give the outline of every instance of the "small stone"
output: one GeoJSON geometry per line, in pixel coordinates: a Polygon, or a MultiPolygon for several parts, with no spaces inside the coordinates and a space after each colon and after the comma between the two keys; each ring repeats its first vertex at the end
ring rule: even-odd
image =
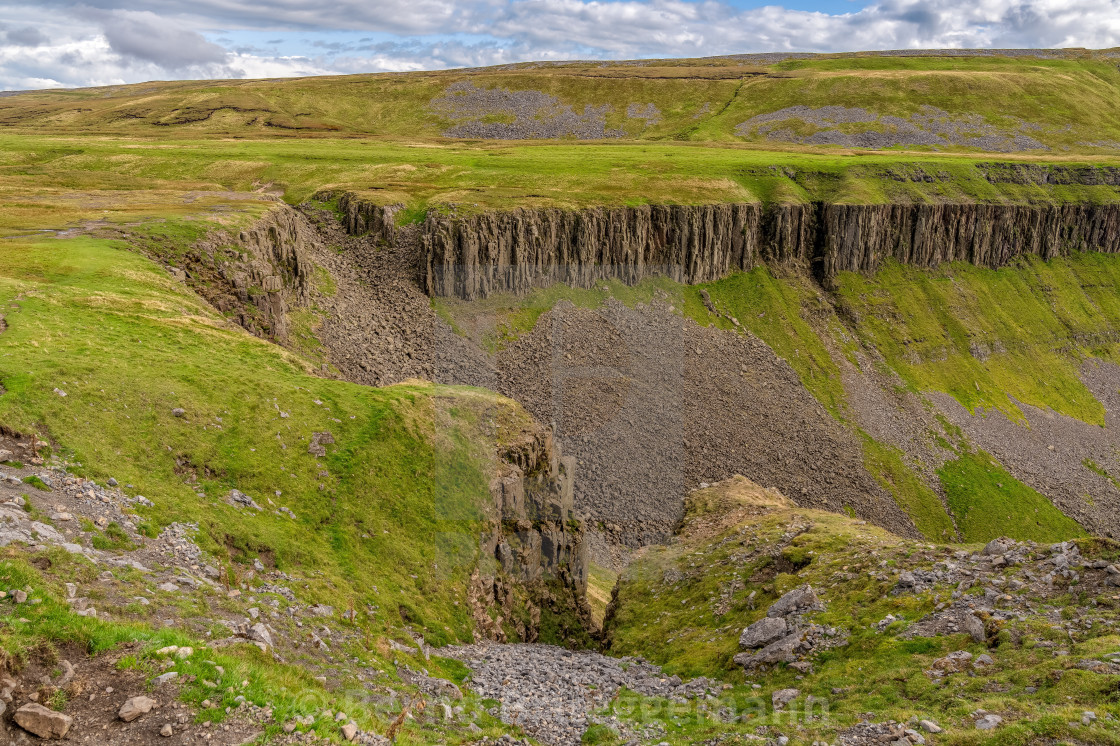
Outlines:
{"type": "Polygon", "coordinates": [[[43,739],[61,739],[65,737],[73,722],[72,718],[62,713],[56,712],[36,703],[30,703],[22,706],[15,712],[13,719],[23,729],[43,739]]]}
{"type": "Polygon", "coordinates": [[[919,724],[922,729],[931,734],[941,733],[943,729],[933,721],[929,720],[921,720],[919,724]]]}
{"type": "Polygon", "coordinates": [[[342,726],[341,731],[344,738],[348,741],[354,741],[356,738],[358,733],[358,729],[355,723],[351,722],[342,726]]]}
{"type": "Polygon", "coordinates": [[[154,700],[144,695],[139,695],[129,699],[123,704],[118,712],[118,717],[125,722],[131,722],[148,713],[156,704],[154,700]]]}
{"type": "Polygon", "coordinates": [[[154,679],[154,682],[158,687],[177,679],[180,673],[172,671],[158,676],[154,679]]]}
{"type": "Polygon", "coordinates": [[[994,664],[994,660],[991,656],[986,654],[981,654],[983,655],[978,656],[973,663],[974,667],[979,667],[988,666],[994,664]]]}
{"type": "Polygon", "coordinates": [[[174,733],[173,726],[169,723],[163,725],[160,731],[160,735],[163,737],[171,737],[174,733]]]}
{"type": "Polygon", "coordinates": [[[1002,717],[994,714],[987,714],[975,722],[975,727],[979,730],[992,730],[1002,723],[1002,717]]]}
{"type": "Polygon", "coordinates": [[[183,408],[174,408],[172,411],[172,415],[180,418],[184,417],[186,413],[183,408]]]}
{"type": "Polygon", "coordinates": [[[256,642],[260,643],[269,647],[273,647],[273,641],[267,627],[262,623],[258,623],[251,626],[249,633],[249,637],[256,642]]]}
{"type": "Polygon", "coordinates": [[[26,592],[20,589],[15,589],[12,594],[13,599],[16,604],[21,604],[26,602],[28,597],[26,592]]]}
{"type": "Polygon", "coordinates": [[[800,694],[799,689],[790,688],[775,691],[772,695],[772,702],[775,710],[783,709],[788,704],[797,698],[800,694]]]}
{"type": "Polygon", "coordinates": [[[188,646],[183,647],[179,648],[175,655],[178,659],[183,659],[187,658],[192,655],[194,652],[193,648],[188,646]]]}

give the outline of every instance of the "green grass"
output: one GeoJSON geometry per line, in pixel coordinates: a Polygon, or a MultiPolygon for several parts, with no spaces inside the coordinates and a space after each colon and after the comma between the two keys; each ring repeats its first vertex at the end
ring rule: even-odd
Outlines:
{"type": "Polygon", "coordinates": [[[1091,424],[1104,425],[1104,408],[1079,378],[1080,366],[1091,357],[1118,361],[1113,331],[1120,326],[1120,304],[1112,290],[1120,280],[1120,263],[1112,256],[1086,253],[1047,261],[1026,257],[1010,267],[994,270],[953,263],[931,271],[890,263],[872,278],[845,272],[838,280],[838,301],[860,342],[877,350],[889,366],[915,391],[935,390],[950,394],[972,413],[981,408],[999,410],[1015,421],[1025,421],[1019,403],[1050,409],[1091,424]]]}
{"type": "Polygon", "coordinates": [[[34,475],[23,478],[23,482],[39,490],[48,492],[51,491],[49,486],[40,478],[37,476],[34,475]]]}
{"type": "Polygon", "coordinates": [[[979,542],[1005,536],[1020,540],[1055,542],[1085,536],[1085,532],[1078,524],[1061,513],[1046,497],[1015,479],[984,451],[966,454],[943,465],[937,472],[964,541],[979,542]]]}
{"type": "MultiPolygon", "coordinates": [[[[157,136],[168,139],[226,135],[278,139],[356,137],[436,138],[454,122],[430,106],[452,84],[467,80],[482,88],[543,92],[577,112],[606,105],[604,125],[630,139],[688,142],[766,142],[736,135],[736,126],[751,117],[794,105],[862,107],[881,114],[907,116],[931,105],[957,115],[977,114],[994,127],[1017,129],[1024,121],[1035,126],[1028,132],[1058,153],[1100,151],[1084,143],[1120,139],[1119,74],[1110,58],[1101,53],[1071,52],[1058,59],[1011,57],[907,57],[835,55],[765,65],[726,58],[691,60],[646,60],[639,64],[572,63],[448,71],[271,80],[151,82],[133,86],[28,93],[0,102],[0,126],[19,131],[157,136]],[[653,123],[627,115],[629,104],[657,107],[661,120],[653,123]]],[[[252,168],[251,155],[229,162],[231,170],[252,168]]],[[[509,121],[506,112],[480,116],[481,121],[509,121]]],[[[135,170],[137,161],[122,157],[121,171],[135,170]]],[[[854,132],[862,127],[848,124],[841,128],[854,132]]]]}
{"type": "Polygon", "coordinates": [[[904,462],[902,453],[897,449],[874,440],[861,432],[865,466],[880,485],[892,495],[923,536],[934,541],[951,541],[957,538],[957,530],[936,493],[904,462]]]}
{"type": "MultiPolygon", "coordinates": [[[[996,645],[976,645],[964,634],[906,640],[894,636],[950,598],[955,586],[948,583],[920,593],[892,593],[901,569],[928,569],[962,549],[977,550],[982,546],[904,541],[884,531],[835,514],[780,505],[731,518],[739,500],[719,486],[692,493],[683,529],[672,545],[647,548],[620,576],[618,608],[608,627],[612,654],[643,655],[678,674],[714,676],[733,685],[706,708],[671,708],[649,699],[626,694],[613,708],[613,713],[636,713],[665,727],[669,744],[698,743],[770,727],[801,742],[831,741],[837,731],[874,715],[875,722],[930,718],[946,729],[939,744],[1026,743],[1039,737],[1096,744],[1120,744],[1120,731],[1111,720],[1088,728],[1078,724],[1083,710],[1118,713],[1110,677],[1078,670],[1076,661],[1116,650],[1120,637],[1107,622],[1117,602],[1107,594],[1091,597],[1102,609],[1073,640],[1042,611],[1001,627],[996,645]],[[847,643],[814,656],[811,671],[802,673],[784,665],[746,677],[732,661],[740,631],[761,616],[780,594],[810,583],[827,605],[811,621],[845,630],[847,643]],[[771,692],[788,687],[800,689],[800,708],[809,694],[827,704],[827,718],[792,722],[769,707],[771,692]],[[935,659],[959,649],[994,657],[991,668],[953,675],[939,682],[925,673],[935,659]],[[980,708],[1003,715],[1006,723],[993,735],[978,740],[972,713],[980,708]],[[713,714],[722,707],[747,716],[746,722],[729,722],[713,714]],[[889,614],[903,620],[880,631],[874,627],[889,614]],[[1071,651],[1060,657],[1039,642],[1071,651]],[[777,557],[791,561],[784,572],[776,568],[777,557]],[[737,588],[722,605],[727,588],[737,588]]],[[[1112,558],[1117,545],[1104,540],[1078,540],[1081,551],[1091,558],[1112,558]]],[[[1047,600],[1077,617],[1077,605],[1091,603],[1085,595],[1047,600]]],[[[1043,603],[1024,589],[1032,604],[1043,603]]]]}
{"type": "MultiPolygon", "coordinates": [[[[529,417],[512,403],[482,391],[415,385],[375,389],[311,377],[302,360],[233,327],[153,264],[115,241],[80,238],[32,242],[8,241],[0,246],[0,300],[8,326],[0,338],[0,376],[8,392],[0,400],[0,423],[56,442],[78,473],[103,481],[112,476],[152,500],[156,507],[139,510],[149,536],[170,522],[188,520],[201,524],[197,540],[205,550],[236,565],[260,558],[288,572],[309,574],[306,602],[354,603],[372,630],[401,626],[400,605],[413,607],[412,623],[434,643],[472,638],[473,625],[462,599],[478,550],[474,532],[487,517],[489,471],[496,447],[522,429],[529,417]],[[266,510],[250,518],[224,502],[232,487],[252,495],[266,510]],[[330,431],[337,441],[325,459],[307,453],[308,438],[316,431],[330,431]],[[295,521],[277,511],[281,505],[295,511],[295,521]],[[187,410],[185,418],[171,415],[177,406],[187,410]],[[55,386],[68,391],[66,399],[53,394],[55,386]],[[474,430],[485,421],[487,435],[474,430]]],[[[121,540],[109,530],[98,542],[120,549],[121,540]]]]}

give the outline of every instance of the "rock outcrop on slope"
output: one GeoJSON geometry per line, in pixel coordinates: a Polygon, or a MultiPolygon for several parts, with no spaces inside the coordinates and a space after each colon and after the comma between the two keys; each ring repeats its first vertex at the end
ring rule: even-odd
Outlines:
{"type": "Polygon", "coordinates": [[[574,458],[563,456],[549,429],[535,424],[524,429],[514,441],[499,451],[496,470],[489,487],[493,503],[491,530],[482,536],[482,561],[471,578],[470,603],[478,635],[490,640],[507,641],[508,629],[515,629],[520,640],[537,641],[543,612],[551,615],[555,624],[571,635],[591,627],[590,611],[585,598],[588,573],[588,561],[583,528],[573,512],[574,458]]]}
{"type": "MultiPolygon", "coordinates": [[[[279,202],[254,223],[236,232],[224,229],[213,231],[183,254],[172,259],[171,272],[221,312],[228,315],[253,334],[282,342],[286,342],[289,334],[289,312],[308,303],[314,266],[310,258],[310,248],[319,241],[319,235],[298,211],[279,202]]],[[[156,260],[165,260],[158,245],[147,250],[156,260]]]]}
{"type": "Polygon", "coordinates": [[[727,203],[706,205],[654,205],[576,210],[524,209],[461,216],[430,212],[422,227],[422,281],[428,294],[473,299],[504,291],[521,292],[559,282],[586,288],[603,279],[617,279],[631,284],[656,274],[684,283],[706,282],[763,264],[794,262],[810,267],[817,278],[827,284],[839,271],[874,272],[888,259],[929,268],[950,260],[996,268],[1024,254],[1049,258],[1077,251],[1120,252],[1120,205],[884,204],[856,205],[820,203],[780,204],[727,203]]]}

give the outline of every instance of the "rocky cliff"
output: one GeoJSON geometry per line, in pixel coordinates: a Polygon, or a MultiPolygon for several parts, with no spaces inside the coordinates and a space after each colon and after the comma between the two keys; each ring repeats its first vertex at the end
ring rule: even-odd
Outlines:
{"type": "Polygon", "coordinates": [[[326,190],[313,195],[316,201],[325,202],[337,201],[337,211],[345,231],[352,235],[369,235],[376,239],[392,242],[396,237],[397,230],[395,220],[396,213],[404,208],[404,204],[381,205],[370,202],[348,192],[337,192],[326,190]]]}
{"type": "MultiPolygon", "coordinates": [[[[288,339],[288,312],[308,302],[314,265],[310,258],[310,247],[319,240],[317,232],[299,212],[280,202],[251,225],[240,231],[221,229],[213,231],[176,259],[169,270],[220,311],[230,316],[253,334],[283,342],[288,339]]],[[[153,259],[164,259],[156,248],[153,259]]]]}
{"type": "MultiPolygon", "coordinates": [[[[821,203],[785,204],[727,203],[695,206],[673,205],[583,209],[518,209],[461,216],[430,212],[422,226],[421,281],[428,294],[473,299],[501,291],[524,292],[531,288],[561,282],[584,288],[609,277],[633,284],[650,275],[663,275],[684,283],[710,282],[736,270],[747,270],[764,263],[797,263],[808,267],[824,284],[841,271],[874,272],[888,259],[929,268],[945,261],[963,261],[992,268],[1002,266],[1023,254],[1048,258],[1076,251],[1120,252],[1120,205],[879,204],[857,205],[821,203]]],[[[390,207],[375,208],[348,197],[344,222],[355,230],[389,230],[376,227],[390,207]]]]}
{"type": "Polygon", "coordinates": [[[588,564],[583,528],[573,511],[575,458],[563,456],[549,429],[534,425],[499,453],[498,467],[489,488],[493,501],[491,530],[482,536],[483,561],[472,579],[471,602],[477,628],[486,638],[504,640],[512,629],[520,639],[532,641],[538,638],[543,613],[553,617],[553,627],[566,622],[583,629],[590,627],[590,613],[585,600],[588,564]]]}

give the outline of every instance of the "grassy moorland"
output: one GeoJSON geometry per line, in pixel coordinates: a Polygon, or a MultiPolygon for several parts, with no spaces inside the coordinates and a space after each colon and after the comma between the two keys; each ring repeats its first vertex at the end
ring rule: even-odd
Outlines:
{"type": "MultiPolygon", "coordinates": [[[[528,422],[522,409],[487,392],[414,382],[377,390],[313,376],[309,360],[249,336],[132,249],[158,244],[162,256],[182,252],[214,227],[237,228],[262,215],[278,199],[297,204],[326,189],[349,189],[381,204],[404,203],[403,219],[420,220],[426,211],[741,201],[1115,203],[1120,187],[1036,178],[1052,170],[1120,165],[1120,73],[1101,53],[1071,52],[1052,57],[823,57],[801,60],[722,59],[609,65],[526,65],[490,70],[298,80],[165,83],[0,96],[0,424],[43,435],[75,473],[103,482],[113,477],[154,503],[136,510],[148,535],[184,519],[200,525],[194,539],[236,578],[260,559],[301,581],[301,601],[356,610],[331,622],[354,632],[342,653],[401,691],[393,661],[462,681],[462,666],[389,649],[415,632],[434,644],[470,639],[474,623],[463,600],[476,557],[494,451],[528,422]],[[845,135],[889,132],[881,116],[912,117],[935,107],[956,118],[979,117],[998,132],[1026,134],[1045,147],[998,153],[961,145],[860,150],[738,133],[743,121],[792,106],[865,108],[880,118],[835,125],[845,135]],[[601,125],[622,135],[612,140],[504,141],[440,137],[454,122],[431,103],[468,78],[476,87],[541,92],[577,113],[606,105],[601,125]],[[268,506],[250,519],[224,500],[235,487],[268,506]],[[308,438],[326,430],[336,441],[324,459],[308,453],[308,438]],[[1011,178],[990,178],[994,162],[1011,178]]],[[[838,358],[862,344],[911,392],[947,392],[969,409],[998,409],[1020,420],[1019,401],[1100,425],[1104,411],[1078,377],[1078,364],[1092,357],[1117,361],[1119,263],[1114,257],[1084,255],[993,270],[953,265],[925,272],[891,265],[874,277],[843,275],[827,298],[807,275],[762,268],[694,288],[655,279],[637,287],[554,288],[472,304],[440,300],[436,310],[449,321],[484,313],[495,321],[482,343],[491,350],[526,330],[561,298],[593,308],[612,296],[632,305],[666,293],[690,319],[732,328],[707,312],[699,291],[787,360],[829,413],[852,423],[838,358]],[[976,341],[993,351],[982,360],[970,352],[976,341]]],[[[917,668],[964,641],[888,642],[863,630],[889,612],[914,617],[937,600],[889,597],[882,579],[834,577],[845,564],[871,572],[870,552],[889,564],[921,549],[844,518],[784,507],[747,531],[761,548],[777,548],[790,521],[814,524],[797,542],[779,547],[791,562],[831,553],[829,563],[759,581],[766,599],[801,581],[840,584],[828,620],[857,616],[856,648],[828,659],[799,686],[820,694],[858,682],[837,713],[845,723],[870,708],[900,719],[936,711],[961,726],[948,742],[977,743],[961,729],[975,704],[1011,713],[1038,706],[1045,716],[1008,732],[1006,744],[1042,738],[1118,744],[1120,735],[1084,732],[1069,722],[1115,692],[1033,647],[1006,648],[998,675],[934,686],[917,668]],[[1026,681],[1048,682],[1026,706],[1013,701],[1026,681]]],[[[100,569],[52,549],[49,574],[10,547],[0,559],[0,587],[29,589],[41,604],[0,608],[0,649],[19,652],[77,644],[92,652],[139,640],[139,653],[126,663],[154,674],[162,666],[154,650],[173,642],[199,649],[179,669],[205,680],[216,661],[229,672],[208,688],[194,681],[182,695],[197,705],[213,700],[198,717],[221,719],[238,691],[288,717],[344,708],[364,726],[383,733],[395,714],[334,697],[304,672],[241,647],[202,652],[203,640],[159,627],[154,607],[125,603],[104,620],[76,616],[64,603],[64,581],[92,583],[100,569]]],[[[739,602],[718,619],[696,610],[734,578],[706,575],[693,586],[662,588],[667,573],[700,562],[721,567],[735,534],[651,549],[623,578],[611,631],[616,651],[655,656],[676,671],[725,677],[734,697],[756,693],[728,663],[735,639],[727,630],[759,615],[739,602]]],[[[1078,537],[1082,530],[987,456],[964,448],[938,472],[948,508],[897,451],[862,434],[866,465],[931,540],[982,541],[1000,533],[1042,541],[1078,537]],[[1011,503],[1039,509],[1032,521],[993,522],[1011,503]]],[[[419,719],[405,723],[401,743],[458,742],[478,737],[419,719]]],[[[676,744],[735,734],[740,725],[683,727],[666,716],[667,737],[676,744]]],[[[187,619],[206,614],[206,600],[198,594],[158,600],[187,619]]],[[[592,577],[597,614],[604,614],[614,575],[597,568],[592,577]]],[[[466,700],[486,735],[503,730],[487,712],[495,704],[466,700]]],[[[1114,598],[1082,598],[1075,587],[1065,605],[1112,609],[1114,598]]],[[[765,681],[765,691],[800,680],[785,668],[765,681]]],[[[1076,650],[1094,656],[1115,641],[1101,635],[1076,650]]],[[[1054,638],[1053,629],[1032,617],[1030,633],[1054,638]]],[[[142,587],[144,580],[123,569],[114,581],[142,587]]],[[[124,541],[107,529],[102,545],[117,549],[124,541]]],[[[821,129],[789,124],[796,139],[821,129]]],[[[335,739],[337,726],[323,722],[312,727],[335,739]]],[[[1105,475],[1112,464],[1084,466],[1105,475]]],[[[689,520],[707,520],[695,504],[689,520]]],[[[492,122],[516,124],[499,111],[492,122]]]]}
{"type": "MultiPolygon", "coordinates": [[[[152,538],[173,522],[195,523],[192,540],[219,562],[233,585],[252,576],[256,561],[300,579],[300,601],[335,606],[353,641],[344,649],[349,659],[385,672],[386,682],[397,681],[386,639],[407,639],[406,628],[437,644],[473,640],[474,623],[466,601],[469,576],[479,562],[478,533],[491,520],[489,484],[498,448],[514,440],[530,420],[517,405],[485,391],[413,383],[378,389],[314,377],[305,361],[230,324],[158,266],[117,241],[85,237],[6,239],[0,246],[0,303],[5,323],[0,339],[0,422],[15,431],[37,433],[72,473],[104,483],[111,477],[152,504],[136,508],[142,533],[152,538]],[[264,509],[258,512],[235,508],[226,498],[236,488],[254,497],[264,509]],[[331,432],[335,442],[323,458],[307,449],[313,432],[331,432]]],[[[150,652],[173,642],[204,648],[198,628],[228,635],[215,618],[235,608],[205,589],[183,595],[159,593],[134,569],[117,570],[114,580],[157,598],[153,604],[121,603],[102,621],[76,616],[65,602],[64,581],[93,585],[101,568],[56,549],[34,568],[13,546],[0,559],[0,586],[26,588],[45,602],[31,608],[0,607],[0,664],[15,670],[31,652],[75,643],[93,654],[127,639],[142,643],[131,664],[152,673],[159,661],[150,652]],[[159,631],[161,615],[177,615],[180,629],[159,631]]],[[[215,659],[229,671],[222,681],[252,680],[250,688],[194,686],[183,693],[192,702],[215,701],[209,719],[221,719],[238,691],[261,705],[268,701],[290,716],[314,715],[327,703],[347,708],[368,727],[384,730],[395,715],[327,691],[299,666],[280,666],[251,648],[230,648],[215,659]]],[[[214,666],[212,651],[185,666],[214,666]]],[[[102,549],[118,549],[108,532],[102,549]]],[[[345,673],[331,688],[349,686],[345,673]]]]}
{"type": "MultiPolygon", "coordinates": [[[[1100,152],[1120,138],[1120,76],[1108,49],[1096,53],[1082,50],[1029,56],[934,56],[830,55],[801,59],[727,58],[611,63],[528,64],[473,70],[276,80],[161,82],[68,91],[41,91],[0,99],[0,126],[18,130],[143,135],[177,139],[209,134],[282,138],[325,134],[438,137],[459,119],[434,103],[454,84],[468,82],[482,89],[538,92],[555,99],[545,106],[546,114],[560,107],[586,117],[590,107],[601,112],[601,129],[627,139],[709,142],[761,141],[759,135],[737,133],[739,125],[752,117],[792,106],[846,106],[904,119],[931,106],[955,116],[977,115],[993,126],[1016,130],[1024,126],[1044,147],[1061,152],[1100,152]]],[[[477,116],[491,123],[512,122],[519,114],[499,108],[477,116]]],[[[882,131],[888,123],[847,123],[844,131],[882,131]]]]}

